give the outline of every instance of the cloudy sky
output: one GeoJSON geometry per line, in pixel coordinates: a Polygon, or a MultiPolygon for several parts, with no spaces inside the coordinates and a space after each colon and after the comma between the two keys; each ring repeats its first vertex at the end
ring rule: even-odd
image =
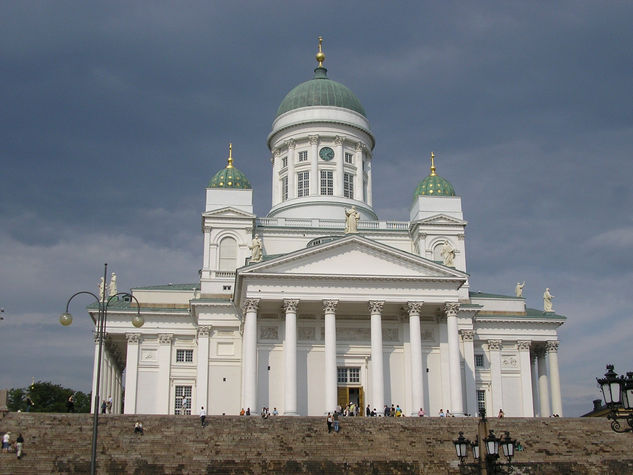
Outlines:
{"type": "Polygon", "coordinates": [[[633,369],[633,321],[629,295],[633,279],[633,125],[632,82],[633,6],[630,2],[379,2],[321,2],[43,2],[0,2],[0,304],[5,310],[0,326],[0,388],[25,387],[32,377],[87,391],[90,386],[93,343],[84,301],[78,299],[71,308],[76,317],[72,328],[61,328],[57,319],[69,296],[80,290],[95,290],[105,262],[119,275],[119,290],[142,285],[195,281],[203,258],[200,222],[205,184],[226,162],[228,141],[233,141],[236,164],[253,183],[257,214],[265,215],[270,207],[270,164],[266,141],[278,105],[290,88],[312,77],[317,35],[323,35],[329,77],[350,86],[364,105],[377,140],[374,156],[374,205],[380,219],[407,220],[413,189],[428,172],[428,153],[436,152],[438,173],[448,179],[462,198],[467,227],[467,253],[472,290],[511,294],[517,280],[527,280],[525,292],[530,307],[541,308],[544,287],[552,288],[555,310],[569,318],[560,331],[560,362],[565,415],[578,415],[591,409],[593,399],[600,397],[594,380],[611,361],[619,372],[633,369]]]}

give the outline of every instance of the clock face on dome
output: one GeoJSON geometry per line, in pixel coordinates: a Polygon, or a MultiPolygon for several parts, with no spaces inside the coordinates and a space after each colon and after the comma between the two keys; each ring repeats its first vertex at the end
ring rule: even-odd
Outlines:
{"type": "Polygon", "coordinates": [[[334,157],[334,152],[332,148],[328,147],[324,147],[320,149],[319,154],[320,158],[325,161],[329,161],[333,159],[334,157]]]}

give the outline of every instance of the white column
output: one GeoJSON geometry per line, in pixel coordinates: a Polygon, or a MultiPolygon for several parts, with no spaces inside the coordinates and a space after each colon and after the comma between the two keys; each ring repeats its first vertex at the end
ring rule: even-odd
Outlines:
{"type": "Polygon", "coordinates": [[[291,139],[286,142],[287,148],[287,160],[288,164],[287,168],[288,172],[288,198],[289,200],[297,197],[296,183],[295,164],[295,147],[296,145],[295,140],[291,139]]]}
{"type": "Polygon", "coordinates": [[[465,372],[465,377],[466,405],[465,412],[471,415],[477,415],[478,413],[476,393],[476,380],[474,354],[474,330],[460,330],[464,350],[465,372]]]}
{"type": "Polygon", "coordinates": [[[502,340],[489,340],[488,345],[490,361],[490,366],[492,390],[492,412],[491,417],[496,417],[503,405],[503,394],[501,368],[501,360],[502,340]]]}
{"type": "Polygon", "coordinates": [[[538,370],[539,392],[540,411],[539,412],[540,417],[547,417],[551,416],[548,381],[545,351],[543,348],[540,348],[537,354],[538,360],[538,370]]]}
{"type": "Polygon", "coordinates": [[[456,415],[463,415],[463,396],[459,342],[459,338],[457,320],[457,314],[459,307],[459,303],[447,303],[445,306],[445,311],[447,318],[447,331],[449,355],[450,378],[451,394],[451,412],[456,415]]]}
{"type": "MultiPolygon", "coordinates": [[[[410,347],[411,361],[411,396],[412,406],[409,411],[411,416],[417,416],[418,410],[424,406],[423,387],[423,373],[420,320],[420,315],[423,304],[421,301],[416,302],[408,301],[409,321],[410,347]]],[[[378,409],[384,405],[376,406],[378,409]]]]}
{"type": "Polygon", "coordinates": [[[539,385],[538,384],[537,361],[537,355],[533,350],[530,354],[531,366],[531,380],[532,386],[533,408],[533,412],[535,416],[540,415],[539,413],[540,407],[538,389],[539,385]]]}
{"type": "Polygon", "coordinates": [[[124,414],[136,414],[136,401],[138,372],[139,352],[140,340],[141,336],[137,333],[126,333],[127,345],[126,368],[125,399],[124,406],[124,414]]]}
{"type": "Polygon", "coordinates": [[[280,188],[280,176],[281,164],[280,153],[279,149],[274,149],[271,161],[273,165],[272,190],[272,207],[282,201],[281,193],[280,188]]]}
{"type": "Polygon", "coordinates": [[[242,399],[244,408],[250,408],[252,412],[256,413],[257,409],[257,312],[259,303],[259,299],[247,299],[245,303],[244,310],[245,316],[243,336],[243,392],[242,399]]]}
{"type": "Polygon", "coordinates": [[[549,378],[551,391],[552,405],[552,413],[562,417],[563,415],[561,393],[560,384],[560,380],[557,351],[558,352],[559,341],[547,341],[546,348],[549,366],[549,378]]]}
{"type": "Polygon", "coordinates": [[[354,195],[354,199],[359,201],[363,201],[364,176],[363,175],[363,152],[364,146],[361,142],[357,142],[355,150],[355,162],[354,162],[357,171],[355,179],[354,195]]]}
{"type": "Polygon", "coordinates": [[[297,363],[297,329],[296,316],[299,300],[285,299],[283,306],[285,313],[285,329],[284,352],[285,365],[284,374],[284,415],[297,415],[297,371],[296,367],[297,363]]]}
{"type": "Polygon", "coordinates": [[[383,349],[382,334],[381,313],[384,305],[384,301],[369,301],[369,307],[371,318],[371,365],[372,369],[371,406],[377,408],[382,408],[384,405],[384,384],[383,361],[383,349]]]}
{"type": "MultiPolygon", "coordinates": [[[[92,393],[91,391],[92,396],[91,401],[91,413],[94,413],[95,408],[94,405],[94,397],[96,393],[97,381],[98,366],[99,348],[99,339],[97,335],[98,334],[94,334],[94,339],[95,347],[94,351],[93,368],[92,393]]],[[[96,408],[97,411],[100,408],[96,408]]]]}
{"type": "Polygon", "coordinates": [[[341,136],[336,136],[334,142],[336,147],[335,156],[335,166],[334,191],[334,196],[338,196],[342,197],[344,194],[343,183],[344,165],[344,152],[343,148],[344,140],[341,136]]]}
{"type": "Polygon", "coordinates": [[[533,417],[534,415],[533,409],[532,382],[530,358],[530,351],[531,341],[517,341],[517,348],[519,352],[521,377],[522,401],[522,417],[533,417]]]}
{"type": "Polygon", "coordinates": [[[161,414],[169,414],[171,389],[170,381],[171,365],[171,347],[173,338],[173,334],[158,334],[158,341],[159,345],[157,355],[159,369],[158,384],[158,388],[156,392],[156,403],[154,413],[161,414]]]}
{"type": "Polygon", "coordinates": [[[199,326],[197,330],[197,369],[196,392],[196,399],[197,407],[192,407],[192,414],[199,413],[200,407],[204,406],[207,411],[207,415],[209,412],[208,389],[209,367],[209,339],[211,330],[211,326],[199,326]]]}
{"type": "Polygon", "coordinates": [[[337,407],[337,380],[336,347],[336,327],[335,314],[338,300],[323,300],[324,317],[325,345],[325,375],[324,379],[325,395],[325,412],[331,412],[337,407]]]}
{"type": "Polygon", "coordinates": [[[367,204],[372,207],[372,170],[371,157],[368,152],[366,161],[367,185],[367,204]]]}
{"type": "Polygon", "coordinates": [[[309,182],[310,180],[310,196],[314,196],[319,194],[319,186],[318,163],[319,159],[318,154],[318,149],[319,135],[310,135],[308,137],[310,145],[310,155],[309,159],[311,164],[309,182]]]}

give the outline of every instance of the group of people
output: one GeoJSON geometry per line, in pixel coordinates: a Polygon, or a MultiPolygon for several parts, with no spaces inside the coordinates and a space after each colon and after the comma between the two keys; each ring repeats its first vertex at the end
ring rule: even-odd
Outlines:
{"type": "Polygon", "coordinates": [[[24,439],[21,432],[16,439],[15,445],[11,443],[11,432],[6,432],[2,438],[2,453],[16,452],[18,460],[22,458],[24,439]]]}
{"type": "Polygon", "coordinates": [[[101,413],[104,414],[108,413],[112,413],[113,404],[113,400],[111,395],[107,399],[102,402],[101,407],[101,413]]]}

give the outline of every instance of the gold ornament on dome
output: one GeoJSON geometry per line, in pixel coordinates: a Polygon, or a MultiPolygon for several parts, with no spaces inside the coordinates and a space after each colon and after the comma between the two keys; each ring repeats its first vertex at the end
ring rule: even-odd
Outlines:
{"type": "Polygon", "coordinates": [[[322,44],[323,40],[322,36],[318,36],[318,52],[316,55],[316,59],[318,63],[318,67],[322,67],[325,60],[325,55],[322,50],[322,44]]]}

